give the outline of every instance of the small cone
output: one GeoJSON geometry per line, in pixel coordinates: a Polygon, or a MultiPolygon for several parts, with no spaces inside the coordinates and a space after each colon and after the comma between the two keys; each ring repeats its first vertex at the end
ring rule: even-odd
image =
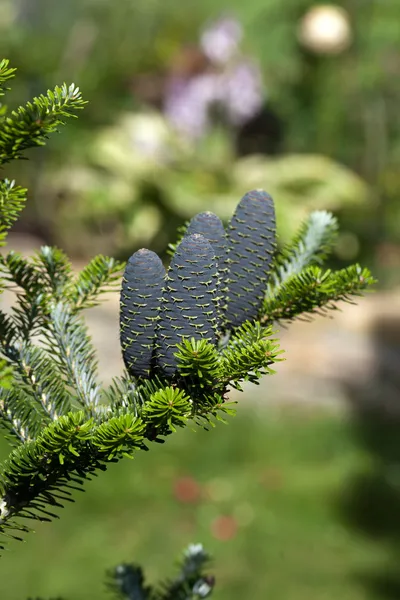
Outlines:
{"type": "Polygon", "coordinates": [[[218,330],[218,272],[213,248],[206,238],[199,234],[185,236],[177,248],[168,271],[161,306],[160,315],[156,331],[156,362],[163,374],[170,377],[174,375],[177,369],[176,359],[174,354],[177,350],[177,345],[187,338],[206,339],[215,344],[218,330]]]}
{"type": "Polygon", "coordinates": [[[165,281],[165,270],[159,257],[153,251],[142,249],[132,255],[129,259],[123,277],[120,301],[120,336],[123,358],[127,369],[131,375],[138,377],[148,377],[150,374],[155,336],[155,328],[161,302],[162,292],[165,281]]]}
{"type": "Polygon", "coordinates": [[[228,270],[227,253],[227,236],[223,225],[218,216],[211,212],[207,211],[196,215],[192,218],[187,228],[185,235],[200,234],[204,236],[210,243],[214,250],[220,280],[218,290],[220,299],[219,304],[220,319],[219,320],[219,327],[222,328],[223,314],[226,309],[227,283],[228,270]]]}
{"type": "Polygon", "coordinates": [[[240,326],[247,320],[252,320],[256,318],[262,304],[266,288],[268,276],[276,247],[276,230],[274,205],[272,197],[262,190],[254,190],[246,194],[241,200],[230,222],[227,233],[229,270],[228,279],[228,296],[225,320],[228,329],[240,326]]]}

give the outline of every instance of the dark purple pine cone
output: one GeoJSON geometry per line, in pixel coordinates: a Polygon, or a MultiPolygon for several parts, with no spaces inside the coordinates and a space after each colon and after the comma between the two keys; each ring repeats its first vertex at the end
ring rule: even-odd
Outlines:
{"type": "Polygon", "coordinates": [[[134,376],[148,377],[150,373],[155,336],[155,328],[161,302],[162,292],[165,282],[165,270],[161,261],[157,254],[147,249],[141,249],[130,257],[126,266],[123,278],[120,299],[120,338],[124,362],[129,373],[134,376]]]}
{"type": "Polygon", "coordinates": [[[229,290],[225,316],[226,328],[231,329],[239,326],[247,320],[252,320],[257,318],[265,293],[269,273],[276,246],[276,230],[274,205],[272,197],[262,190],[254,190],[247,193],[240,201],[230,222],[227,233],[229,270],[228,279],[229,290]]]}
{"type": "Polygon", "coordinates": [[[189,223],[185,235],[200,234],[204,236],[209,241],[213,247],[218,265],[220,269],[226,269],[226,258],[227,248],[226,233],[222,223],[218,216],[211,212],[207,211],[207,212],[200,213],[193,217],[189,223]]]}
{"type": "Polygon", "coordinates": [[[162,299],[160,315],[156,330],[156,346],[155,351],[157,365],[164,374],[169,377],[173,376],[177,369],[177,363],[174,354],[177,350],[177,345],[187,338],[206,339],[215,344],[218,330],[218,271],[213,248],[207,239],[198,233],[184,237],[172,258],[166,279],[166,283],[162,299]]]}
{"type": "Polygon", "coordinates": [[[185,235],[189,235],[197,233],[203,235],[212,245],[215,255],[220,279],[219,290],[220,301],[221,321],[222,319],[222,313],[226,308],[225,304],[227,292],[227,277],[228,273],[227,252],[227,239],[224,227],[218,216],[211,212],[207,211],[196,215],[191,220],[187,228],[185,235]]]}

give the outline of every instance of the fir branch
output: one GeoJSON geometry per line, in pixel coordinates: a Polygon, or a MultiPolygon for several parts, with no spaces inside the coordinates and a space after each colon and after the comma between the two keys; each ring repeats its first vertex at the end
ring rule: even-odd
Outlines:
{"type": "Polygon", "coordinates": [[[122,377],[114,377],[109,387],[103,393],[103,398],[106,403],[106,408],[111,412],[118,410],[127,409],[136,416],[139,415],[142,403],[139,404],[137,390],[135,385],[126,372],[122,377]]]}
{"type": "Polygon", "coordinates": [[[326,315],[327,311],[337,309],[336,304],[341,301],[353,303],[351,296],[359,296],[375,282],[369,270],[362,268],[357,264],[335,272],[328,270],[324,272],[320,267],[313,266],[309,267],[300,273],[289,278],[277,291],[271,298],[266,299],[263,309],[264,315],[261,319],[263,323],[286,320],[290,321],[301,316],[309,319],[312,314],[326,315]]]}
{"type": "Polygon", "coordinates": [[[204,400],[211,394],[224,395],[225,391],[223,367],[220,360],[220,355],[216,347],[205,339],[199,340],[191,338],[189,339],[184,339],[182,343],[177,346],[177,351],[175,355],[178,367],[178,380],[185,389],[194,402],[194,409],[199,408],[201,413],[201,408],[205,401],[208,406],[208,400],[204,400]]]}
{"type": "Polygon", "coordinates": [[[141,420],[128,415],[112,418],[97,426],[92,419],[87,420],[84,412],[80,411],[63,416],[43,429],[37,438],[14,449],[4,464],[0,477],[0,533],[19,526],[14,517],[49,520],[57,516],[47,510],[47,505],[62,507],[64,501],[72,501],[70,489],[81,489],[83,482],[99,469],[104,470],[106,462],[131,454],[134,449],[143,447],[143,433],[145,426],[141,420]]]}
{"type": "Polygon", "coordinates": [[[270,337],[273,333],[271,327],[263,327],[257,322],[247,322],[235,331],[235,335],[231,339],[222,353],[222,364],[226,384],[241,390],[240,382],[245,381],[249,381],[257,384],[259,379],[262,375],[275,373],[271,367],[272,364],[281,360],[279,346],[277,340],[270,337]]]}
{"type": "Polygon", "coordinates": [[[151,587],[146,585],[142,568],[134,564],[120,564],[111,571],[108,574],[106,585],[109,590],[120,600],[151,600],[153,596],[151,587]]]}
{"type": "Polygon", "coordinates": [[[209,597],[212,593],[215,582],[214,577],[208,576],[204,572],[210,561],[210,557],[204,550],[202,544],[192,544],[186,550],[180,565],[180,571],[178,577],[173,580],[168,580],[162,583],[154,595],[154,600],[198,600],[209,597]]]}
{"type": "Polygon", "coordinates": [[[290,245],[284,248],[277,260],[277,263],[270,281],[266,297],[269,298],[275,294],[281,285],[285,283],[292,275],[298,274],[309,265],[322,263],[330,253],[336,240],[338,231],[338,226],[337,219],[330,213],[326,211],[314,211],[304,223],[290,245]]]}
{"type": "Polygon", "coordinates": [[[16,68],[9,68],[9,60],[3,58],[0,62],[0,97],[4,96],[5,92],[9,90],[9,88],[5,87],[6,82],[13,78],[15,76],[16,68]]]}
{"type": "MultiPolygon", "coordinates": [[[[52,420],[57,419],[59,415],[64,414],[70,409],[69,397],[61,376],[56,364],[43,348],[37,347],[26,341],[13,340],[13,343],[4,344],[0,348],[2,353],[13,367],[13,383],[14,395],[9,397],[10,412],[20,411],[17,401],[20,396],[30,417],[29,429],[31,438],[35,436],[45,424],[52,420]]],[[[16,414],[15,418],[21,419],[21,415],[16,414]]],[[[3,321],[7,320],[6,315],[3,321]]],[[[27,427],[26,422],[23,427],[27,427]]]]}
{"type": "Polygon", "coordinates": [[[27,295],[36,295],[41,288],[41,282],[39,274],[34,265],[27,259],[22,257],[20,253],[13,251],[11,251],[5,255],[0,256],[0,264],[1,274],[4,279],[12,284],[10,287],[15,286],[19,286],[27,295]]]}
{"type": "Polygon", "coordinates": [[[83,108],[86,102],[82,98],[79,88],[72,84],[68,86],[64,83],[61,87],[56,86],[53,91],[48,90],[47,95],[41,95],[10,113],[0,124],[0,165],[22,157],[25,150],[32,147],[45,145],[45,141],[50,134],[58,130],[59,126],[64,124],[66,118],[76,117],[75,112],[83,108]]]}
{"type": "Polygon", "coordinates": [[[198,600],[211,596],[215,582],[214,577],[208,575],[204,572],[211,560],[201,544],[191,544],[185,551],[179,565],[179,574],[175,579],[162,582],[155,586],[146,585],[142,568],[134,564],[121,564],[107,574],[107,587],[119,600],[198,600]]]}
{"type": "Polygon", "coordinates": [[[120,281],[121,276],[121,272],[125,265],[111,258],[102,255],[98,255],[81,271],[76,279],[68,290],[68,298],[72,305],[74,312],[87,308],[95,306],[99,303],[98,297],[103,293],[116,289],[115,284],[120,281]]]}
{"type": "Polygon", "coordinates": [[[26,189],[15,185],[15,181],[5,179],[0,181],[0,246],[4,246],[6,237],[9,230],[18,218],[25,204],[27,191],[26,189]]]}
{"type": "Polygon", "coordinates": [[[73,277],[71,263],[64,252],[57,248],[47,246],[43,246],[33,259],[33,269],[41,284],[42,288],[46,293],[46,296],[57,302],[65,298],[65,290],[68,285],[72,283],[73,277]]]}
{"type": "Polygon", "coordinates": [[[145,429],[145,425],[141,418],[128,414],[113,417],[101,424],[94,433],[91,441],[94,446],[99,448],[100,452],[106,455],[107,460],[112,460],[116,455],[120,458],[123,456],[131,456],[135,449],[140,448],[144,448],[143,444],[143,440],[145,429]]]}
{"type": "Polygon", "coordinates": [[[19,332],[17,329],[15,324],[9,315],[0,310],[0,353],[9,360],[14,360],[17,356],[17,352],[15,348],[16,343],[19,338],[19,332]]]}
{"type": "Polygon", "coordinates": [[[12,251],[4,256],[0,256],[0,274],[6,283],[5,288],[14,289],[16,285],[19,290],[17,293],[17,303],[12,309],[11,315],[19,332],[21,338],[28,340],[36,333],[38,328],[43,322],[44,307],[46,299],[40,273],[30,261],[24,258],[18,253],[12,251]]]}
{"type": "Polygon", "coordinates": [[[96,354],[84,323],[81,318],[73,313],[70,306],[59,302],[51,311],[46,326],[42,331],[44,344],[58,366],[61,373],[65,373],[67,382],[72,388],[78,403],[91,415],[95,412],[100,399],[100,387],[97,381],[97,365],[96,354]]]}
{"type": "Polygon", "coordinates": [[[18,359],[15,363],[15,381],[16,385],[21,387],[32,400],[40,406],[46,420],[50,419],[54,421],[69,411],[71,407],[69,397],[63,380],[57,365],[51,356],[44,349],[25,342],[20,346],[18,359]]]}
{"type": "Polygon", "coordinates": [[[142,414],[149,424],[162,431],[167,427],[174,431],[176,430],[176,427],[183,427],[192,415],[192,401],[183,390],[175,387],[166,387],[157,391],[151,396],[149,401],[146,405],[142,414]]]}
{"type": "Polygon", "coordinates": [[[30,441],[39,430],[38,428],[34,429],[35,420],[29,400],[21,389],[16,389],[15,384],[13,389],[5,389],[0,386],[0,425],[6,429],[13,437],[17,442],[22,443],[30,441]]]}
{"type": "MultiPolygon", "coordinates": [[[[191,402],[183,391],[176,388],[163,389],[154,395],[145,405],[141,417],[127,413],[119,415],[105,415],[101,423],[89,417],[82,411],[69,413],[44,427],[32,441],[28,441],[13,450],[3,465],[0,474],[0,533],[9,533],[10,529],[23,527],[14,518],[27,518],[43,520],[50,520],[56,516],[53,512],[49,512],[47,507],[61,507],[65,501],[72,501],[70,489],[81,489],[84,481],[100,470],[105,470],[107,462],[119,460],[124,456],[130,456],[138,449],[146,449],[145,438],[160,442],[159,435],[169,434],[176,425],[184,424],[190,417],[191,402]]],[[[202,414],[204,419],[207,412],[211,415],[215,415],[224,403],[224,399],[215,397],[210,404],[204,403],[202,414]]]]}

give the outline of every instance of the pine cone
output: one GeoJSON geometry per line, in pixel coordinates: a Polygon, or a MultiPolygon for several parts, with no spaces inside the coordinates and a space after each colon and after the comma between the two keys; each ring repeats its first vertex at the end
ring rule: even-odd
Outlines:
{"type": "Polygon", "coordinates": [[[267,193],[261,190],[255,190],[247,193],[240,201],[230,222],[227,233],[229,270],[228,281],[229,290],[225,318],[227,328],[231,329],[242,325],[245,321],[257,318],[265,293],[268,276],[276,245],[276,235],[275,214],[273,200],[267,193]]]}
{"type": "Polygon", "coordinates": [[[219,325],[222,326],[223,314],[226,310],[227,282],[228,271],[227,252],[227,239],[224,227],[218,216],[211,212],[207,211],[196,215],[191,220],[187,228],[185,235],[200,234],[204,236],[212,245],[215,255],[219,276],[219,285],[218,289],[220,300],[219,302],[220,306],[219,310],[220,314],[219,325]]]}
{"type": "Polygon", "coordinates": [[[167,274],[166,283],[162,300],[159,320],[156,331],[156,363],[166,376],[173,376],[178,368],[174,354],[177,350],[177,346],[185,338],[206,339],[216,344],[218,329],[218,272],[213,248],[207,239],[199,234],[187,235],[178,246],[172,260],[167,274]]]}
{"type": "Polygon", "coordinates": [[[127,369],[131,375],[145,377],[150,375],[155,334],[155,328],[161,302],[162,292],[165,281],[165,270],[158,255],[148,249],[140,249],[129,258],[123,277],[120,301],[120,336],[123,358],[127,369]]]}

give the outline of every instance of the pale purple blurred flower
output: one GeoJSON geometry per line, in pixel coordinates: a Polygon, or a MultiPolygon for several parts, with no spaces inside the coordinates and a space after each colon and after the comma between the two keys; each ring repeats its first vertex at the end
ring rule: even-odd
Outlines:
{"type": "Polygon", "coordinates": [[[227,63],[236,53],[242,38],[243,32],[240,23],[235,19],[231,17],[224,17],[208,26],[203,32],[201,36],[200,43],[202,49],[205,55],[213,62],[219,64],[227,63]]]}
{"type": "Polygon", "coordinates": [[[237,126],[242,125],[259,112],[264,102],[264,98],[261,74],[256,64],[250,61],[241,61],[222,73],[207,73],[196,76],[191,79],[176,78],[171,81],[167,91],[164,110],[166,117],[175,128],[187,137],[195,139],[202,137],[210,126],[210,109],[214,106],[218,106],[231,124],[237,126]]]}
{"type": "Polygon", "coordinates": [[[260,111],[265,100],[263,89],[263,85],[261,72],[257,64],[249,60],[243,60],[235,64],[222,74],[220,86],[223,88],[223,104],[228,116],[229,121],[234,125],[240,126],[244,124],[260,111]]]}
{"type": "Polygon", "coordinates": [[[209,108],[216,100],[220,92],[216,75],[212,73],[206,73],[194,77],[190,79],[180,78],[173,78],[170,82],[166,94],[164,109],[165,114],[167,118],[174,127],[183,134],[190,138],[198,138],[204,135],[209,125],[209,108]]]}
{"type": "Polygon", "coordinates": [[[216,69],[190,77],[176,76],[171,78],[167,86],[164,105],[164,113],[172,125],[185,136],[194,139],[202,137],[211,125],[211,107],[218,107],[228,123],[237,126],[243,125],[261,110],[264,100],[261,70],[253,60],[240,57],[239,46],[243,34],[241,24],[233,18],[225,17],[215,22],[205,29],[201,36],[201,48],[216,69]]]}

